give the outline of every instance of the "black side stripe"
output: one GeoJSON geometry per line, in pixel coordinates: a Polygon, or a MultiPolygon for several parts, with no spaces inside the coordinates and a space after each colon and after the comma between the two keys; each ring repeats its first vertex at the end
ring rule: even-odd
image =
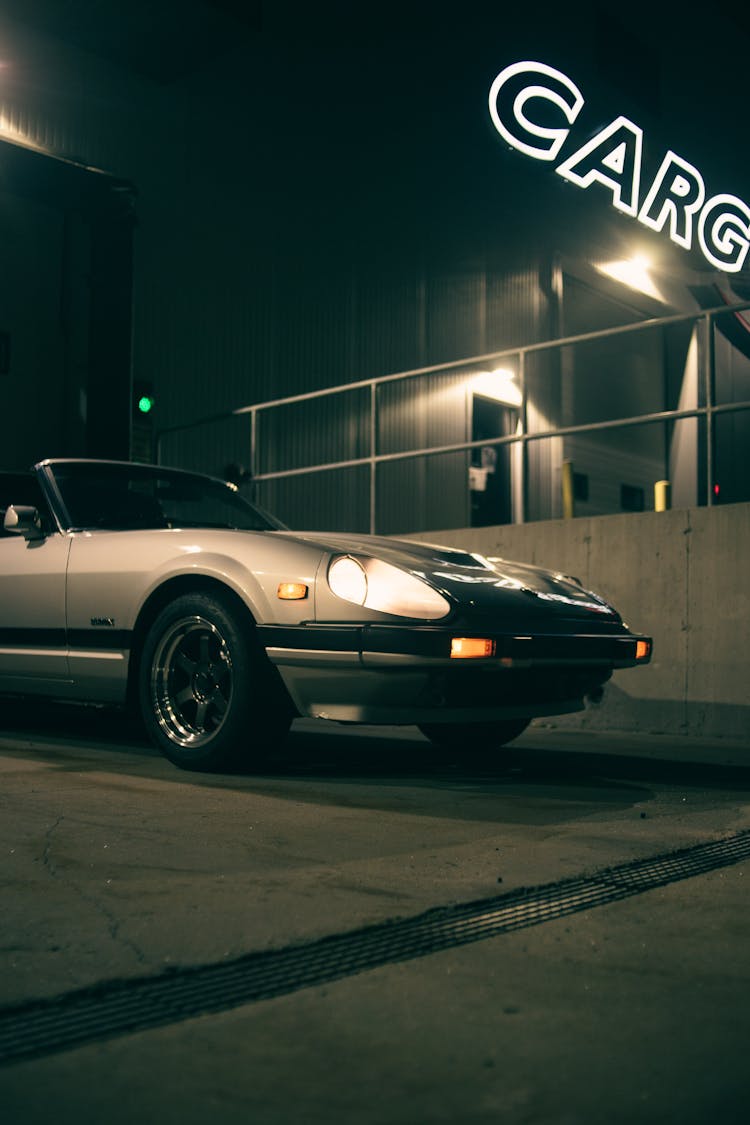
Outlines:
{"type": "Polygon", "coordinates": [[[66,629],[38,628],[0,628],[0,646],[5,647],[62,648],[66,647],[66,629]]]}
{"type": "Polygon", "coordinates": [[[67,635],[69,649],[122,650],[130,648],[132,639],[132,630],[121,630],[103,627],[99,628],[68,630],[67,635]]]}
{"type": "Polygon", "coordinates": [[[132,631],[106,628],[77,629],[73,630],[38,628],[0,628],[0,648],[15,648],[19,647],[56,649],[125,650],[130,648],[132,639],[132,631]]]}

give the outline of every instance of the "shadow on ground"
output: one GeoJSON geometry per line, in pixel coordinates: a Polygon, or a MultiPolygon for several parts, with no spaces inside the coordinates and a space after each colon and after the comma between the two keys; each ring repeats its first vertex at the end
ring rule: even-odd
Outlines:
{"type": "Polygon", "coordinates": [[[466,746],[454,749],[436,748],[410,728],[375,729],[321,725],[320,729],[297,729],[294,725],[285,743],[255,759],[252,766],[232,774],[210,775],[179,771],[165,761],[151,745],[138,718],[113,709],[39,703],[30,708],[26,702],[6,701],[3,705],[2,734],[7,738],[19,737],[19,750],[33,749],[34,754],[44,758],[54,741],[54,756],[60,765],[60,740],[73,743],[70,756],[119,753],[136,756],[141,772],[144,758],[152,759],[184,782],[192,777],[203,783],[228,786],[242,783],[242,779],[393,780],[505,782],[583,787],[600,785],[606,777],[609,786],[620,784],[632,786],[656,784],[706,789],[750,791],[750,764],[676,759],[672,741],[668,758],[659,757],[659,740],[633,737],[618,749],[609,742],[605,753],[596,749],[607,737],[589,731],[577,737],[568,730],[556,738],[554,732],[529,730],[514,743],[498,750],[466,746]]]}

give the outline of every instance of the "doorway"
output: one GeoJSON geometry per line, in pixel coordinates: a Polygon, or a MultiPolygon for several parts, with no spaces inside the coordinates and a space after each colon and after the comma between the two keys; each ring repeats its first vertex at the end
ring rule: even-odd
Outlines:
{"type": "Polygon", "coordinates": [[[476,392],[471,395],[471,441],[488,441],[472,450],[470,469],[471,525],[476,527],[511,523],[514,519],[514,490],[515,446],[508,444],[493,444],[492,439],[511,436],[517,433],[520,413],[516,408],[476,392]]]}

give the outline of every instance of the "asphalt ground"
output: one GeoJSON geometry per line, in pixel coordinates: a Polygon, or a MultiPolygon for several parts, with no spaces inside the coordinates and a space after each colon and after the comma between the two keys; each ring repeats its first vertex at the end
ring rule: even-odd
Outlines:
{"type": "Polygon", "coordinates": [[[750,823],[750,744],[579,732],[535,724],[507,750],[489,758],[469,750],[438,753],[416,732],[297,722],[285,746],[251,772],[207,776],[178,770],[152,750],[137,725],[106,711],[5,705],[0,750],[0,1045],[5,1027],[8,1056],[0,1067],[1,1125],[156,1122],[349,1123],[659,1123],[745,1125],[749,1105],[750,987],[748,883],[750,867],[743,854],[711,859],[716,841],[744,842],[750,823]],[[615,887],[619,897],[585,898],[554,912],[579,877],[586,887],[615,887]],[[626,881],[654,856],[665,876],[642,888],[626,881]],[[451,928],[467,903],[485,929],[468,937],[451,928]],[[12,1055],[32,1021],[42,1029],[24,1057],[12,1055]],[[669,858],[675,851],[703,859],[697,869],[678,870],[669,858]],[[516,928],[497,925],[517,903],[526,912],[516,928]],[[130,1024],[116,1023],[123,1004],[134,1006],[130,1024]]]}

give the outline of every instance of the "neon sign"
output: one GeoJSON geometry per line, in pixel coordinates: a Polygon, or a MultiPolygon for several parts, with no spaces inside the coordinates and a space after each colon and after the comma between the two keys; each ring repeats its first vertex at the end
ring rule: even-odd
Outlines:
{"type": "Polygon", "coordinates": [[[694,166],[670,149],[666,154],[652,182],[644,192],[641,185],[643,130],[625,116],[618,117],[569,155],[562,152],[585,101],[575,82],[560,71],[539,62],[524,61],[509,65],[493,80],[489,95],[489,111],[495,128],[509,145],[528,156],[541,161],[556,162],[561,154],[565,158],[555,166],[555,172],[584,190],[597,182],[611,192],[613,207],[659,233],[667,226],[670,240],[690,251],[695,233],[704,258],[717,269],[729,273],[741,271],[750,247],[750,208],[740,197],[724,193],[707,198],[704,179],[694,166]]]}

